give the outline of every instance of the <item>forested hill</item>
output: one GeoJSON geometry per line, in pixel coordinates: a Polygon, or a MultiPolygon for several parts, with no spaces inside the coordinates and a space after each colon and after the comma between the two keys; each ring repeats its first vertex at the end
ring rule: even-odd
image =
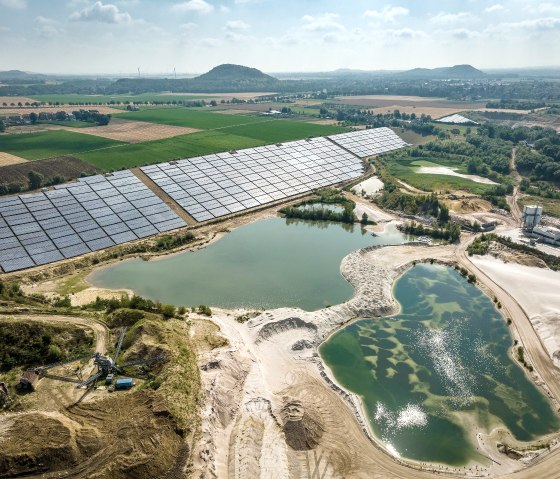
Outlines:
{"type": "Polygon", "coordinates": [[[423,68],[418,68],[398,73],[397,76],[403,78],[434,79],[480,79],[487,76],[485,73],[468,64],[458,65],[450,67],[443,67],[431,69],[423,68]]]}
{"type": "Polygon", "coordinates": [[[232,64],[222,64],[214,68],[206,73],[192,79],[197,82],[209,82],[231,81],[236,82],[243,81],[266,82],[277,83],[278,79],[266,74],[255,68],[232,64]]]}

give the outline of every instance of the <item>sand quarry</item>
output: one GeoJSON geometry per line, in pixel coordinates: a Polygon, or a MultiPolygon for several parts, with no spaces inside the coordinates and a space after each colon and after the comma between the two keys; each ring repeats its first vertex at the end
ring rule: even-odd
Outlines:
{"type": "MultiPolygon", "coordinates": [[[[560,274],[544,269],[508,264],[489,258],[469,258],[464,250],[473,237],[466,235],[460,245],[429,246],[417,244],[366,248],[351,253],[342,260],[340,272],[355,288],[355,296],[345,303],[313,312],[292,308],[281,308],[262,312],[214,309],[211,321],[220,327],[220,332],[228,341],[226,346],[198,351],[204,397],[201,403],[202,420],[199,438],[192,446],[190,468],[173,477],[266,478],[421,478],[466,476],[471,477],[556,478],[560,462],[560,450],[553,437],[551,450],[537,448],[519,460],[510,458],[497,451],[496,442],[503,439],[504,432],[498,429],[487,435],[482,431],[475,437],[482,452],[496,462],[472,463],[455,470],[448,466],[417,463],[396,458],[370,433],[359,398],[339,388],[317,354],[318,346],[336,330],[358,317],[377,317],[396,313],[399,307],[392,295],[393,282],[415,262],[434,260],[444,264],[459,264],[476,273],[481,289],[502,302],[504,315],[513,319],[512,333],[526,348],[528,359],[535,368],[532,378],[551,399],[557,409],[560,403],[560,370],[552,366],[551,358],[558,349],[559,330],[533,327],[537,316],[542,317],[560,311],[560,304],[554,295],[560,285],[560,274]],[[532,290],[538,290],[540,296],[530,295],[532,290]],[[246,321],[236,321],[244,314],[246,321]]],[[[199,237],[217,238],[216,231],[230,230],[270,213],[260,213],[201,228],[196,232],[199,237]]],[[[153,408],[150,398],[143,397],[140,402],[117,404],[119,410],[130,407],[146,418],[145,408],[153,408]]],[[[172,435],[165,436],[168,426],[163,424],[161,440],[168,443],[166,450],[178,451],[179,446],[172,435]]],[[[353,196],[360,203],[359,208],[376,210],[375,205],[353,196]]],[[[154,453],[146,444],[143,453],[147,457],[154,453]]],[[[95,403],[86,402],[83,407],[98,409],[95,403]]],[[[143,423],[141,427],[154,428],[156,423],[143,423]]],[[[83,295],[90,297],[98,292],[86,290],[83,295]]],[[[102,422],[94,426],[101,432],[102,422]]],[[[472,437],[477,427],[472,425],[472,437]]],[[[79,420],[74,412],[72,420],[79,420]]]]}

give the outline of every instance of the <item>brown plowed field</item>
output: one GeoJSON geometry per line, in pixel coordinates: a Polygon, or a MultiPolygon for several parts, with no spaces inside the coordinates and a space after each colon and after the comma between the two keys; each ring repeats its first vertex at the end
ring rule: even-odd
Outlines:
{"type": "Polygon", "coordinates": [[[162,139],[202,131],[197,129],[191,128],[168,125],[138,121],[134,121],[116,118],[112,118],[109,125],[82,128],[78,129],[70,127],[61,127],[57,128],[91,135],[125,142],[134,143],[162,139]]]}
{"type": "Polygon", "coordinates": [[[96,169],[91,165],[77,158],[68,155],[60,157],[34,161],[28,161],[24,163],[14,164],[7,166],[0,166],[0,183],[10,183],[15,182],[26,185],[28,181],[28,173],[32,170],[42,174],[47,178],[57,175],[67,178],[78,178],[82,172],[89,175],[96,173],[96,169]]]}

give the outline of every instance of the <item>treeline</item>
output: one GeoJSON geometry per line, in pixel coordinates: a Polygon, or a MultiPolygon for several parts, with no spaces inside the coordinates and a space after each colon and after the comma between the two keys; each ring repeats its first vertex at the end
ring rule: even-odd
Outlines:
{"type": "Polygon", "coordinates": [[[399,228],[405,233],[420,236],[429,236],[436,239],[443,239],[451,243],[457,241],[460,237],[461,229],[459,225],[448,222],[441,226],[435,225],[431,227],[427,227],[420,223],[410,222],[399,228]]]}
{"type": "Polygon", "coordinates": [[[507,99],[502,99],[499,101],[492,101],[487,103],[486,106],[488,108],[505,109],[532,110],[545,107],[546,103],[542,101],[531,101],[525,100],[507,99]]]}
{"type": "Polygon", "coordinates": [[[75,120],[79,121],[95,123],[101,126],[109,124],[111,118],[111,114],[102,114],[96,111],[84,110],[80,110],[71,112],[74,116],[75,120]]]}
{"type": "Polygon", "coordinates": [[[440,203],[435,192],[428,195],[415,195],[415,196],[400,192],[397,186],[391,182],[386,182],[383,194],[374,200],[382,207],[391,210],[400,211],[406,214],[414,215],[429,216],[437,218],[440,223],[446,223],[449,219],[449,210],[444,204],[440,203]]]}
{"type": "Polygon", "coordinates": [[[8,85],[0,88],[2,96],[20,96],[62,94],[95,94],[102,95],[156,93],[164,91],[180,93],[190,92],[197,93],[212,93],[218,91],[243,92],[259,91],[266,92],[274,91],[283,93],[328,91],[330,96],[347,95],[381,94],[442,97],[457,100],[478,100],[482,98],[502,98],[506,101],[511,98],[523,98],[537,102],[560,99],[560,82],[543,80],[502,81],[489,79],[461,80],[448,81],[444,80],[412,79],[399,78],[391,75],[381,76],[370,75],[359,76],[349,75],[300,80],[283,80],[254,78],[237,80],[231,79],[208,81],[201,79],[176,79],[124,78],[116,81],[103,79],[95,80],[72,80],[54,83],[35,82],[17,85],[8,85]]]}
{"type": "Polygon", "coordinates": [[[286,218],[294,218],[307,220],[330,221],[346,223],[350,224],[354,223],[356,219],[353,211],[354,207],[346,205],[341,213],[327,208],[307,209],[302,209],[297,206],[284,207],[279,210],[286,218]]]}
{"type": "Polygon", "coordinates": [[[355,207],[355,202],[342,195],[334,188],[322,188],[316,192],[318,198],[301,202],[293,206],[284,207],[279,210],[286,218],[292,218],[308,220],[327,221],[331,221],[351,224],[355,222],[356,218],[353,212],[355,207]],[[309,209],[301,208],[307,205],[340,205],[344,210],[340,212],[325,208],[313,208],[309,209]]]}

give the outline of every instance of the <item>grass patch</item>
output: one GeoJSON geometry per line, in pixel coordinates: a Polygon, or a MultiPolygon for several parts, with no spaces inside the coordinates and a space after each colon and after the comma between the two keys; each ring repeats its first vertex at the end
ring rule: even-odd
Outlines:
{"type": "Polygon", "coordinates": [[[61,296],[65,296],[76,293],[88,288],[89,286],[85,280],[86,276],[90,273],[86,269],[85,271],[81,271],[67,278],[56,287],[56,293],[61,296]]]}
{"type": "Polygon", "coordinates": [[[193,128],[205,130],[219,128],[229,127],[239,125],[260,123],[274,121],[269,119],[254,115],[227,115],[198,110],[187,108],[151,108],[153,109],[114,114],[115,117],[132,120],[193,128]]]}
{"type": "Polygon", "coordinates": [[[425,144],[429,142],[437,139],[437,137],[433,135],[428,135],[424,136],[411,130],[401,128],[397,128],[393,127],[392,130],[400,137],[406,142],[414,146],[425,144]]]}
{"type": "Polygon", "coordinates": [[[124,168],[128,168],[167,161],[179,158],[187,158],[236,149],[248,148],[265,144],[266,142],[250,138],[233,135],[217,131],[206,131],[187,135],[183,135],[172,138],[134,144],[128,144],[103,151],[93,151],[77,155],[83,160],[103,170],[114,170],[124,168]]]}
{"type": "Polygon", "coordinates": [[[9,134],[0,136],[0,151],[9,153],[30,160],[35,160],[79,153],[119,145],[126,145],[126,143],[99,137],[66,131],[47,131],[27,134],[9,134]]]}

